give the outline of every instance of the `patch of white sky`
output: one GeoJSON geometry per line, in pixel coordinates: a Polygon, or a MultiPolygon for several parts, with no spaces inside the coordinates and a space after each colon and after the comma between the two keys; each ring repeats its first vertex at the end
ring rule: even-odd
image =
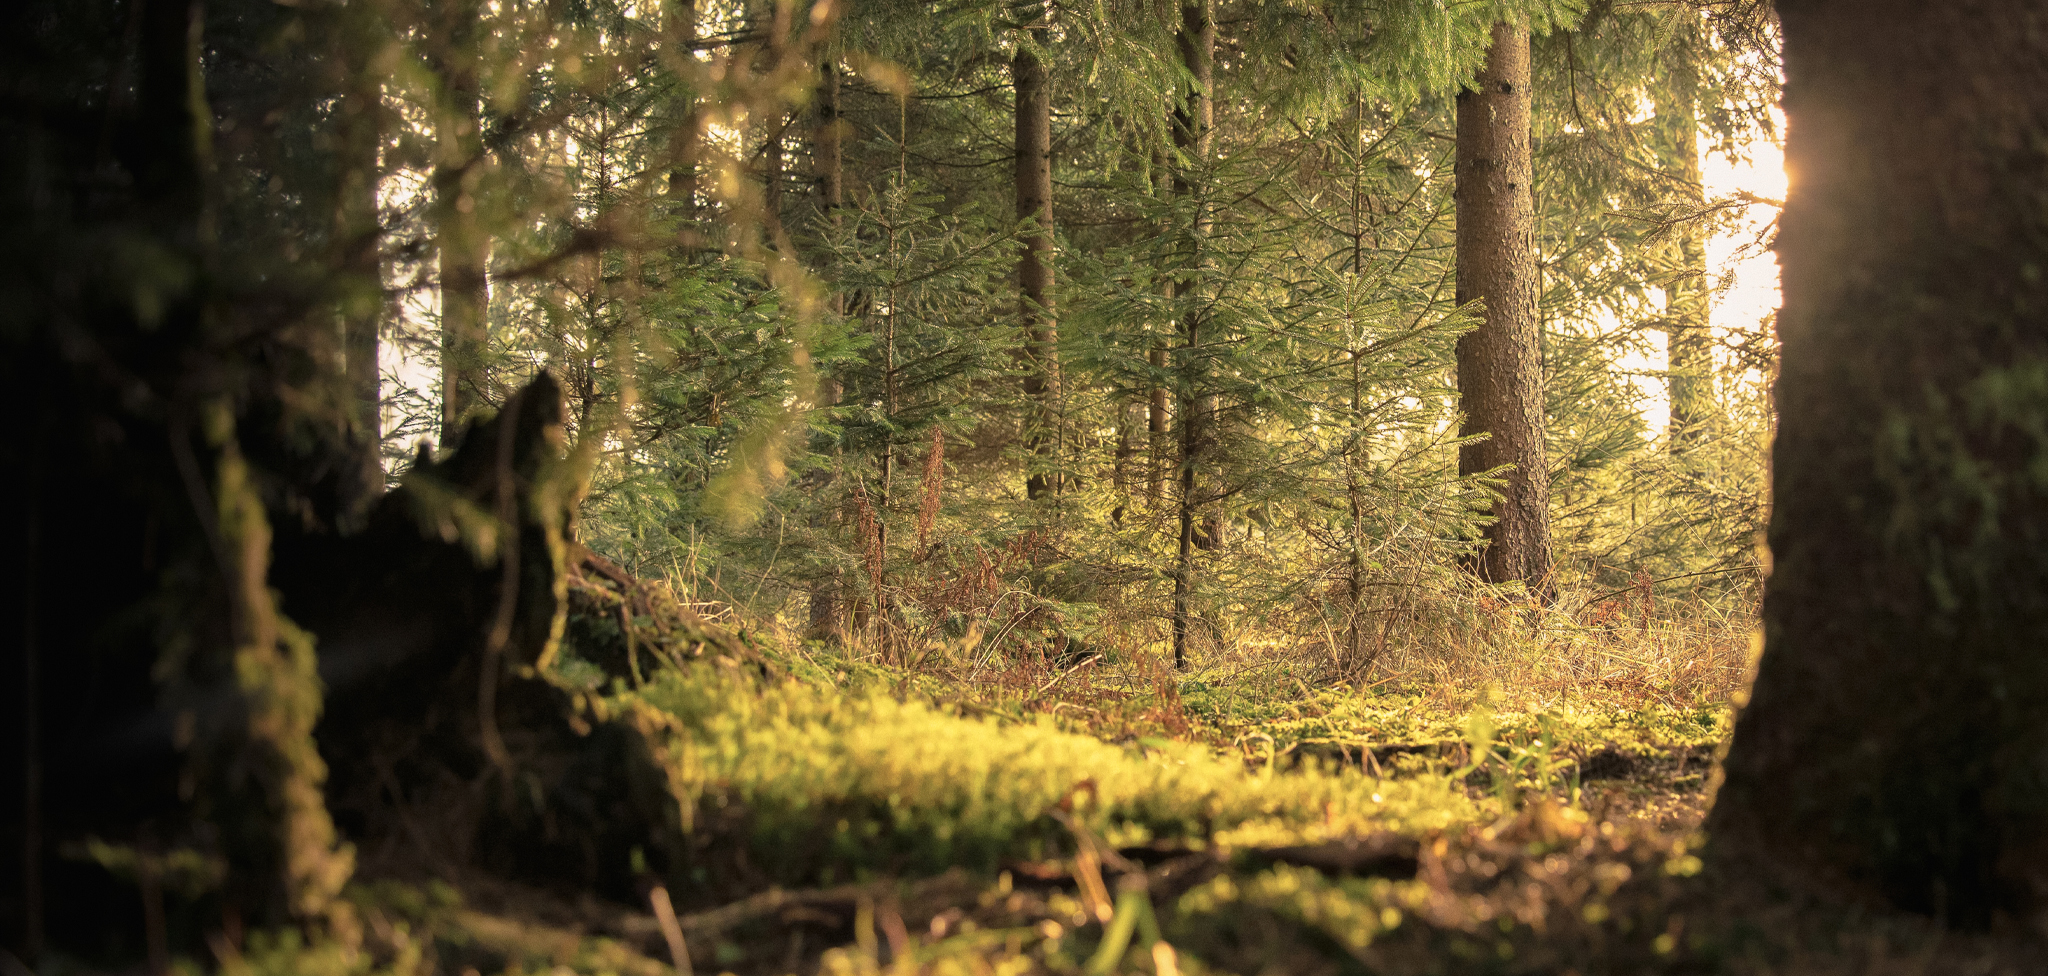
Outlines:
{"type": "MultiPolygon", "coordinates": [[[[1774,315],[1780,303],[1778,265],[1764,238],[1777,216],[1777,207],[1759,202],[1733,208],[1709,239],[1706,256],[1708,277],[1713,290],[1710,326],[1718,338],[1736,329],[1751,330],[1774,315]]],[[[1739,159],[1717,152],[1706,152],[1701,159],[1702,180],[1708,201],[1742,199],[1782,201],[1788,188],[1781,145],[1761,137],[1741,147],[1739,159]]],[[[1664,333],[1653,331],[1646,334],[1652,349],[1623,357],[1617,365],[1631,373],[1638,392],[1648,436],[1661,436],[1668,421],[1668,391],[1660,376],[1668,368],[1664,333]]],[[[1776,128],[1783,132],[1782,117],[1776,128]]]]}

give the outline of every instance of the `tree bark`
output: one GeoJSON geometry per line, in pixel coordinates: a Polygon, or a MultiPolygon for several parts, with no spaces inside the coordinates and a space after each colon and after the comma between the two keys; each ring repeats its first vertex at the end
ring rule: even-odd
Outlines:
{"type": "Polygon", "coordinates": [[[828,53],[823,53],[819,63],[818,109],[813,140],[814,163],[822,207],[829,218],[844,205],[842,126],[840,102],[841,86],[840,74],[835,58],[828,53]]]}
{"type": "Polygon", "coordinates": [[[1763,610],[1764,648],[1752,693],[1736,729],[1709,827],[1718,861],[1777,866],[1799,879],[1975,926],[2001,915],[2037,921],[2048,904],[2048,690],[2048,554],[2048,207],[2048,9],[2021,0],[1782,0],[1791,189],[1779,239],[1783,300],[1771,549],[1774,565],[1763,610]]]}
{"type": "Polygon", "coordinates": [[[1548,511],[1548,474],[1545,462],[1543,381],[1537,313],[1538,289],[1534,244],[1529,33],[1525,26],[1495,24],[1488,59],[1472,88],[1457,95],[1456,202],[1457,302],[1483,304],[1480,326],[1460,338],[1455,350],[1464,419],[1461,436],[1488,435],[1460,448],[1460,475],[1468,477],[1505,468],[1500,497],[1494,502],[1482,549],[1469,560],[1466,569],[1487,582],[1522,581],[1542,599],[1550,595],[1552,568],[1548,511]]]}
{"type": "Polygon", "coordinates": [[[342,336],[344,378],[364,452],[350,485],[348,507],[358,513],[366,510],[368,501],[382,491],[380,336],[385,304],[383,281],[379,197],[384,113],[382,103],[382,76],[368,60],[375,27],[356,5],[343,10],[337,61],[346,75],[337,105],[338,137],[343,162],[334,223],[337,249],[336,275],[342,336]]]}
{"type": "Polygon", "coordinates": [[[1022,240],[1018,258],[1019,312],[1023,327],[1024,394],[1028,403],[1025,440],[1031,457],[1026,486],[1028,499],[1037,500],[1054,489],[1055,479],[1048,470],[1054,458],[1058,412],[1057,322],[1053,304],[1053,238],[1050,79],[1039,52],[1051,37],[1042,15],[1038,23],[1027,28],[1018,42],[1011,71],[1015,94],[1015,186],[1017,219],[1035,224],[1022,240]]]}
{"type": "Polygon", "coordinates": [[[437,198],[434,207],[439,257],[443,414],[441,443],[446,446],[458,436],[471,409],[480,402],[483,389],[488,328],[488,239],[479,220],[476,191],[484,168],[478,98],[472,66],[463,66],[447,71],[448,92],[436,123],[439,159],[432,179],[437,198]]]}
{"type": "MultiPolygon", "coordinates": [[[[1172,641],[1176,669],[1186,667],[1195,548],[1206,548],[1198,522],[1202,502],[1199,469],[1204,462],[1214,402],[1198,389],[1204,311],[1199,306],[1203,285],[1193,272],[1200,267],[1208,222],[1197,214],[1189,219],[1182,256],[1184,274],[1175,281],[1174,296],[1181,307],[1181,345],[1175,366],[1178,377],[1174,414],[1179,432],[1178,513],[1179,526],[1173,602],[1172,641]]],[[[1199,192],[1196,172],[1212,153],[1214,117],[1214,60],[1216,33],[1209,0],[1183,0],[1176,40],[1182,63],[1192,82],[1182,93],[1171,122],[1175,145],[1174,192],[1186,212],[1193,213],[1192,203],[1199,192]]]]}
{"type": "MultiPolygon", "coordinates": [[[[813,139],[813,159],[823,214],[836,227],[844,201],[843,156],[840,111],[840,76],[836,59],[827,51],[820,54],[817,119],[813,139]]],[[[807,634],[814,638],[842,644],[846,635],[842,609],[847,597],[844,575],[835,568],[810,584],[807,634]]],[[[838,379],[825,369],[818,375],[815,403],[821,410],[835,406],[841,393],[838,379]]],[[[814,491],[821,491],[834,481],[837,461],[833,468],[820,468],[810,481],[814,491]]],[[[835,319],[846,314],[846,296],[835,289],[828,300],[835,319]]],[[[833,506],[828,519],[835,530],[843,523],[842,506],[833,506]]],[[[826,446],[836,457],[839,452],[836,441],[826,446]]]]}
{"type": "MultiPolygon", "coordinates": [[[[698,167],[701,143],[699,133],[701,122],[694,104],[670,137],[668,187],[668,195],[677,207],[677,213],[686,220],[696,217],[696,200],[699,189],[698,167]]],[[[675,50],[688,52],[699,39],[699,0],[671,0],[663,6],[664,28],[675,50]]]]}
{"type": "Polygon", "coordinates": [[[782,218],[786,161],[787,116],[778,110],[767,122],[765,139],[762,150],[762,232],[769,244],[785,254],[793,255],[793,250],[782,218]]]}
{"type": "MultiPolygon", "coordinates": [[[[1147,425],[1149,462],[1148,481],[1148,501],[1155,506],[1161,501],[1166,468],[1173,449],[1168,438],[1169,427],[1168,388],[1155,382],[1147,393],[1147,425]]],[[[1164,330],[1155,334],[1147,353],[1148,364],[1156,377],[1164,374],[1168,363],[1169,339],[1165,333],[1173,330],[1155,323],[1152,328],[1164,330]]],[[[1170,152],[1163,146],[1155,146],[1153,158],[1154,190],[1169,198],[1172,191],[1170,152]]],[[[1173,232],[1172,220],[1168,217],[1161,220],[1158,232],[1162,239],[1170,237],[1173,232]]],[[[1172,299],[1174,287],[1170,279],[1163,278],[1159,287],[1164,298],[1172,299]]]]}

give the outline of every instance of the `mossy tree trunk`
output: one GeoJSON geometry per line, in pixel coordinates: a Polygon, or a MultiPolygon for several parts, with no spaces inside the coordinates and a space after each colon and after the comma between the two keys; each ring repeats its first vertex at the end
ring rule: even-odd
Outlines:
{"type": "Polygon", "coordinates": [[[1764,608],[1765,644],[1751,698],[1737,725],[1709,832],[1723,862],[1781,865],[1813,882],[1974,925],[2004,913],[2039,918],[2048,893],[2048,654],[2048,370],[2048,8],[2018,0],[1782,0],[1791,190],[1779,241],[1783,294],[1771,575],[1764,608]]]}
{"type": "Polygon", "coordinates": [[[1463,419],[1460,436],[1487,435],[1460,448],[1460,474],[1467,477],[1502,469],[1500,495],[1493,505],[1482,548],[1468,562],[1468,570],[1487,582],[1522,581],[1539,596],[1550,592],[1552,566],[1548,509],[1548,472],[1545,461],[1543,376],[1540,351],[1531,140],[1530,41],[1527,26],[1495,24],[1488,59],[1472,87],[1457,94],[1456,201],[1457,303],[1479,302],[1483,310],[1480,326],[1457,340],[1456,358],[1463,419]]]}
{"type": "MultiPolygon", "coordinates": [[[[463,844],[389,845],[421,809],[477,840],[474,863],[534,883],[632,898],[628,853],[645,844],[657,870],[674,804],[635,732],[592,730],[553,684],[527,676],[565,625],[566,501],[578,496],[564,455],[560,389],[544,374],[442,459],[419,464],[352,529],[344,525],[346,465],[366,452],[338,363],[334,300],[358,289],[378,242],[334,233],[338,216],[362,213],[363,187],[329,159],[285,166],[246,150],[278,133],[327,131],[348,99],[368,93],[332,68],[325,28],[354,23],[351,12],[240,0],[148,2],[129,9],[54,0],[0,4],[0,90],[37,94],[0,105],[0,217],[35,232],[0,236],[0,286],[16,297],[14,328],[0,329],[0,406],[22,433],[0,441],[0,466],[26,494],[0,523],[0,659],[0,710],[27,741],[0,754],[0,936],[12,948],[49,948],[94,971],[167,971],[171,957],[205,958],[209,946],[239,948],[237,930],[289,926],[352,938],[357,919],[336,897],[352,871],[351,836],[407,878],[440,858],[465,877],[463,844]],[[109,241],[152,256],[143,266],[103,260],[109,241]],[[68,855],[94,838],[113,846],[99,864],[68,855]],[[165,873],[179,852],[201,854],[205,870],[165,873]],[[517,783],[511,801],[491,804],[495,785],[517,783]],[[127,94],[109,102],[109,77],[126,77],[127,94]]],[[[420,42],[439,54],[446,35],[421,30],[420,42]]]]}
{"type": "MultiPolygon", "coordinates": [[[[242,170],[223,122],[286,119],[280,130],[320,117],[278,99],[279,86],[261,74],[210,69],[250,53],[236,27],[256,19],[245,6],[216,12],[193,0],[133,6],[124,30],[106,31],[105,7],[40,1],[0,7],[0,89],[37,94],[0,107],[0,210],[8,226],[35,229],[0,244],[0,279],[17,300],[0,348],[0,407],[26,434],[0,445],[0,465],[26,492],[0,542],[9,557],[0,658],[23,659],[24,717],[8,708],[29,746],[0,760],[5,770],[0,834],[19,842],[23,888],[0,895],[9,930],[17,905],[25,916],[17,946],[48,946],[99,964],[141,933],[150,963],[161,970],[170,950],[160,888],[142,885],[142,900],[108,869],[65,855],[90,837],[125,849],[146,878],[169,850],[194,846],[227,863],[213,894],[249,925],[322,924],[352,865],[321,797],[326,773],[312,737],[323,699],[310,638],[282,615],[269,581],[271,540],[277,526],[336,523],[336,471],[360,450],[346,421],[304,405],[346,402],[328,299],[349,292],[348,255],[329,253],[299,291],[279,291],[280,265],[261,266],[266,256],[333,228],[332,170],[316,170],[324,206],[256,227],[232,223],[242,170]],[[152,256],[146,272],[95,258],[110,240],[152,256]],[[107,65],[127,64],[126,94],[108,102],[107,65]],[[264,508],[265,495],[295,503],[283,519],[264,508]],[[105,130],[52,120],[102,118],[105,130]]],[[[308,170],[283,166],[266,174],[302,190],[308,170]]],[[[333,105],[347,93],[314,87],[333,105]]]]}

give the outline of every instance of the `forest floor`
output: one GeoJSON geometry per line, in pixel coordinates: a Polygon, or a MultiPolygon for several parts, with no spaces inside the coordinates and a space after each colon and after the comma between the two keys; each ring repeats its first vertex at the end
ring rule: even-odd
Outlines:
{"type": "MultiPolygon", "coordinates": [[[[1442,973],[2020,973],[2048,969],[2015,935],[1952,935],[1923,919],[1894,917],[1708,870],[1698,855],[1718,750],[1726,742],[1751,640],[1746,617],[1623,620],[1583,613],[1536,624],[1504,609],[1490,638],[1390,655],[1382,672],[1340,684],[1314,659],[1218,652],[1183,674],[1157,659],[997,662],[932,654],[915,667],[760,633],[713,651],[664,643],[659,620],[639,620],[640,681],[614,682],[569,653],[556,680],[588,688],[593,714],[635,722],[667,768],[689,841],[670,883],[638,906],[605,904],[468,876],[425,885],[361,880],[349,891],[365,933],[343,970],[485,973],[973,974],[1442,973]]],[[[257,942],[238,964],[250,972],[305,970],[305,949],[257,942]]]]}

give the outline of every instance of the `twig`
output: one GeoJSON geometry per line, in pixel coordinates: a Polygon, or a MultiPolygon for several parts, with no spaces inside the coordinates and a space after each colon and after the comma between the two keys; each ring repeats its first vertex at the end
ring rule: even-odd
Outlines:
{"type": "Polygon", "coordinates": [[[775,913],[788,906],[853,903],[867,893],[867,887],[862,885],[842,885],[833,888],[795,891],[774,888],[717,908],[681,917],[678,921],[679,930],[706,933],[720,932],[775,913]]]}
{"type": "MultiPolygon", "coordinates": [[[[716,933],[773,914],[787,907],[817,905],[854,904],[863,898],[873,898],[877,888],[870,884],[848,884],[829,888],[791,891],[779,888],[773,888],[750,897],[721,907],[677,918],[678,928],[685,932],[716,933]]],[[[959,884],[966,879],[966,873],[956,868],[941,875],[910,884],[907,893],[914,898],[934,890],[959,884]]]]}
{"type": "Polygon", "coordinates": [[[693,969],[685,938],[674,911],[671,899],[665,886],[655,885],[650,892],[649,898],[657,920],[669,949],[678,976],[693,976],[693,969]]]}
{"type": "MultiPolygon", "coordinates": [[[[1758,567],[1744,566],[1682,574],[1648,581],[1651,586],[1676,580],[1704,576],[1753,571],[1758,567]]],[[[1609,592],[1587,601],[1583,606],[1589,606],[1623,594],[1642,589],[1642,584],[1632,584],[1626,587],[1609,592]]]]}
{"type": "Polygon", "coordinates": [[[1082,669],[1093,665],[1101,659],[1099,655],[1090,655],[1089,657],[1054,677],[1025,699],[1025,704],[1029,704],[1052,689],[1069,676],[1082,669]]]}

